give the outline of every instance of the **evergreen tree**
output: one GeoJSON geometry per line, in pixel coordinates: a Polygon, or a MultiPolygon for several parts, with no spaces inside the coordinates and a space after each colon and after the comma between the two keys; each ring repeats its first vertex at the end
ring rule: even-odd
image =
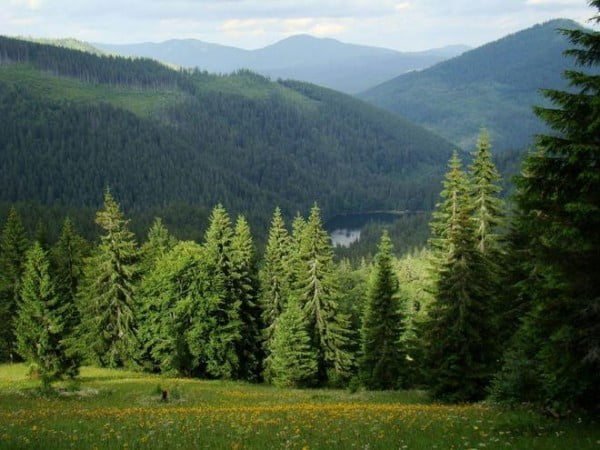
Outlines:
{"type": "Polygon", "coordinates": [[[157,260],[173,248],[176,243],[176,239],[172,236],[162,222],[161,218],[157,217],[148,231],[146,242],[140,247],[140,269],[141,273],[148,273],[153,267],[157,260]]]}
{"type": "Polygon", "coordinates": [[[258,303],[258,289],[257,270],[254,257],[254,244],[249,226],[244,216],[239,216],[236,222],[232,246],[232,258],[233,292],[240,304],[241,338],[238,343],[238,355],[240,363],[239,378],[250,380],[258,380],[262,371],[261,366],[262,357],[261,334],[262,327],[261,322],[261,310],[258,303]]]}
{"type": "Polygon", "coordinates": [[[455,204],[447,226],[447,248],[450,249],[445,259],[438,267],[439,273],[437,281],[435,302],[430,307],[425,339],[431,391],[434,397],[445,400],[457,402],[482,399],[494,368],[494,336],[491,325],[492,309],[486,291],[486,270],[483,257],[476,245],[472,219],[469,214],[469,206],[465,190],[462,194],[453,196],[455,204]]]}
{"type": "Polygon", "coordinates": [[[213,292],[213,283],[203,248],[194,242],[180,242],[170,251],[157,260],[152,271],[144,276],[140,285],[139,330],[139,337],[142,349],[143,366],[152,371],[157,371],[165,374],[174,373],[187,376],[198,375],[206,375],[206,343],[210,337],[213,319],[209,314],[214,304],[219,300],[218,293],[213,292]]]}
{"type": "Polygon", "coordinates": [[[104,207],[96,214],[96,222],[104,232],[100,239],[100,243],[92,256],[87,260],[82,285],[79,293],[78,303],[82,321],[79,327],[78,340],[81,351],[94,362],[103,366],[114,367],[132,364],[137,346],[134,321],[135,314],[134,288],[138,275],[138,251],[133,233],[128,230],[128,220],[121,211],[118,204],[107,189],[104,198],[104,207]]]}
{"type": "Polygon", "coordinates": [[[290,240],[280,209],[276,208],[272,221],[265,253],[263,266],[260,272],[260,303],[262,310],[262,321],[265,326],[264,332],[265,370],[265,375],[268,379],[271,348],[272,341],[277,319],[283,312],[289,296],[289,264],[290,240]]]}
{"type": "Polygon", "coordinates": [[[307,326],[305,315],[298,304],[293,300],[288,303],[285,310],[278,318],[273,337],[271,348],[271,362],[270,369],[272,373],[272,381],[275,385],[285,387],[295,387],[310,386],[314,384],[317,378],[318,370],[318,354],[311,341],[307,326]]]}
{"type": "Polygon", "coordinates": [[[0,330],[0,361],[13,361],[17,355],[15,353],[15,345],[14,322],[21,291],[21,282],[28,242],[19,215],[15,209],[11,208],[0,239],[0,322],[2,326],[0,330]]]}
{"type": "Polygon", "coordinates": [[[483,254],[498,252],[498,229],[502,223],[504,212],[503,201],[498,197],[501,190],[500,184],[501,178],[492,159],[491,148],[488,134],[484,129],[477,140],[477,150],[474,154],[474,159],[470,169],[470,181],[472,201],[473,217],[475,224],[475,230],[477,247],[483,254]]]}
{"type": "Polygon", "coordinates": [[[241,301],[235,296],[233,280],[233,251],[232,247],[233,233],[229,216],[222,205],[218,205],[213,209],[210,219],[210,224],[206,234],[204,247],[208,265],[211,269],[211,276],[215,287],[215,291],[219,293],[217,302],[211,305],[207,314],[210,318],[210,323],[212,327],[208,332],[208,339],[202,344],[206,346],[205,352],[206,356],[207,372],[214,377],[233,378],[239,374],[240,364],[237,349],[241,339],[242,323],[240,316],[241,301]]]}
{"type": "Polygon", "coordinates": [[[392,389],[398,387],[405,359],[405,355],[400,345],[400,341],[403,331],[403,320],[397,298],[398,280],[393,268],[393,246],[388,234],[384,231],[378,249],[367,292],[367,301],[361,333],[362,352],[359,367],[361,380],[368,389],[392,389]]]}
{"type": "Polygon", "coordinates": [[[455,151],[449,162],[449,169],[445,176],[443,183],[444,188],[440,194],[442,201],[437,204],[430,227],[432,236],[429,242],[433,249],[433,258],[439,263],[444,260],[452,250],[451,243],[449,236],[456,221],[459,210],[460,203],[466,196],[469,188],[467,179],[462,167],[462,163],[456,151],[455,151]]]}
{"type": "Polygon", "coordinates": [[[65,348],[63,340],[65,330],[63,308],[55,291],[49,272],[49,264],[46,254],[38,242],[28,251],[16,324],[17,348],[20,355],[28,362],[35,364],[41,376],[43,385],[48,385],[51,381],[64,373],[68,369],[73,370],[72,361],[65,357],[65,348]],[[65,366],[65,361],[69,361],[69,367],[65,366]]]}
{"type": "Polygon", "coordinates": [[[50,256],[55,288],[62,315],[64,343],[70,348],[65,353],[66,373],[72,376],[76,375],[81,362],[80,357],[73,347],[75,338],[73,334],[80,322],[80,317],[76,302],[76,294],[80,283],[83,277],[84,261],[88,253],[87,242],[75,232],[72,222],[68,217],[64,223],[60,237],[56,245],[52,248],[50,256]]]}
{"type": "Polygon", "coordinates": [[[333,259],[333,253],[328,236],[322,226],[319,207],[314,204],[309,218],[302,230],[298,246],[298,252],[295,270],[296,289],[294,294],[305,315],[307,322],[312,344],[318,351],[319,372],[318,376],[320,381],[336,381],[349,377],[353,364],[352,356],[348,350],[350,339],[349,322],[347,317],[338,311],[339,292],[333,259]]]}
{"type": "MultiPolygon", "coordinates": [[[[553,129],[553,133],[537,137],[537,150],[526,158],[522,176],[518,179],[517,208],[515,223],[518,255],[522,258],[520,288],[521,294],[530,301],[529,312],[518,335],[527,339],[516,339],[513,348],[507,356],[504,369],[496,384],[497,389],[504,388],[504,397],[516,395],[515,402],[528,395],[538,402],[566,409],[574,407],[598,408],[600,392],[600,287],[597,274],[600,263],[600,140],[600,86],[597,73],[600,62],[600,32],[578,29],[563,31],[577,48],[567,51],[583,67],[592,67],[592,74],[581,70],[564,73],[572,88],[568,91],[546,90],[543,94],[554,103],[552,107],[536,109],[537,114],[553,129]],[[522,365],[536,367],[534,388],[517,372],[522,365]],[[528,392],[516,388],[528,385],[528,392]]],[[[600,1],[594,0],[589,4],[600,11],[600,1]]],[[[600,24],[600,13],[592,19],[600,24]]]]}

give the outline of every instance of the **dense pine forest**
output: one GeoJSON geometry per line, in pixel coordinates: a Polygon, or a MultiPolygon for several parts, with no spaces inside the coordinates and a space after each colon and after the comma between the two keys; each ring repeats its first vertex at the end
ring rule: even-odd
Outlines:
{"type": "MultiPolygon", "coordinates": [[[[471,154],[449,151],[449,144],[427,132],[345,96],[307,84],[288,81],[275,83],[246,72],[224,78],[196,72],[177,72],[150,61],[107,58],[2,38],[0,42],[0,74],[3,201],[36,200],[41,204],[95,208],[96,235],[86,240],[71,218],[64,219],[58,239],[50,239],[43,223],[29,234],[16,207],[7,214],[0,239],[0,343],[1,362],[27,361],[46,387],[59,378],[76,377],[82,363],[199,378],[264,382],[283,387],[346,387],[351,390],[426,389],[435,400],[456,403],[490,400],[512,405],[526,402],[557,418],[581,411],[597,413],[600,407],[600,295],[596,269],[600,266],[600,96],[598,79],[600,32],[578,29],[562,30],[572,44],[567,53],[579,67],[564,74],[571,89],[542,91],[551,106],[534,110],[551,131],[538,136],[515,179],[515,193],[508,199],[501,193],[505,184],[492,157],[489,135],[483,129],[471,154]],[[333,211],[354,207],[426,209],[435,202],[432,215],[414,216],[415,227],[429,219],[428,247],[395,257],[394,246],[406,247],[400,231],[383,232],[372,260],[335,259],[320,207],[333,211]],[[90,103],[81,97],[57,102],[48,86],[27,87],[12,77],[15,71],[33,77],[74,77],[52,79],[68,91],[83,80],[97,90],[127,87],[173,89],[181,94],[180,102],[141,114],[108,103],[90,103]],[[124,211],[151,213],[170,206],[170,200],[189,201],[195,197],[213,206],[199,239],[182,238],[157,217],[139,242],[124,211]],[[255,98],[208,90],[210,83],[248,83],[253,90],[268,84],[269,96],[257,91],[255,98]],[[436,174],[431,168],[442,157],[448,164],[438,198],[427,190],[436,174]],[[210,148],[229,149],[223,165],[217,165],[210,148]],[[350,162],[362,157],[363,173],[354,173],[350,162]],[[255,234],[266,235],[264,250],[257,251],[255,234]],[[270,219],[262,231],[256,231],[268,206],[270,219]],[[103,192],[103,205],[97,210],[94,199],[103,192]],[[253,167],[244,177],[227,176],[253,167]],[[83,142],[87,154],[73,152],[83,142]]],[[[600,0],[589,2],[600,11],[600,0]]]]}

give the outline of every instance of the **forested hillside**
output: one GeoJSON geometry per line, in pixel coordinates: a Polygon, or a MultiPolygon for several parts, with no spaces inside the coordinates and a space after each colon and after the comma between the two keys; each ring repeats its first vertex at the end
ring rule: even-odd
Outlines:
{"type": "Polygon", "coordinates": [[[495,152],[524,148],[533,143],[533,135],[544,130],[543,123],[533,114],[532,105],[547,104],[538,89],[545,88],[563,89],[567,85],[561,74],[574,66],[573,60],[562,55],[569,45],[567,39],[556,30],[563,28],[571,29],[580,27],[577,23],[569,20],[554,20],[522,31],[475,49],[425,70],[402,75],[363,93],[360,97],[397,113],[440,134],[463,148],[472,148],[481,127],[489,129],[495,152]]]}
{"type": "MultiPolygon", "coordinates": [[[[28,202],[52,206],[44,210],[51,228],[64,211],[98,206],[103,189],[109,186],[134,218],[142,218],[144,229],[155,214],[162,215],[175,233],[182,231],[185,237],[200,237],[199,223],[206,223],[207,210],[220,201],[233,213],[245,212],[252,223],[266,224],[275,204],[290,216],[318,200],[327,215],[344,211],[378,209],[431,209],[451,144],[418,126],[343,94],[300,82],[273,82],[247,71],[221,77],[200,72],[176,71],[150,60],[101,57],[80,51],[0,37],[0,203],[28,202]]],[[[35,207],[22,208],[25,216],[35,207]]]]}

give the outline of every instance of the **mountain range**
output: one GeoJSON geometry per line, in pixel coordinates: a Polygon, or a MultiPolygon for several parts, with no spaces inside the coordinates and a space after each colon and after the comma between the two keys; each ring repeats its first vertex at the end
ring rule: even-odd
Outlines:
{"type": "Polygon", "coordinates": [[[193,39],[175,39],[159,43],[146,43],[119,45],[93,43],[95,47],[109,53],[125,56],[147,57],[186,68],[197,68],[213,73],[228,73],[241,69],[248,69],[274,79],[292,79],[309,82],[348,93],[358,93],[405,72],[422,69],[459,54],[470,48],[462,45],[453,45],[442,48],[419,52],[401,52],[389,49],[344,43],[330,38],[319,38],[308,35],[296,35],[256,50],[249,50],[209,43],[193,39]]]}
{"type": "Polygon", "coordinates": [[[464,149],[472,149],[482,126],[487,128],[491,135],[495,151],[502,152],[523,148],[532,144],[534,135],[546,129],[533,112],[533,106],[547,104],[540,91],[542,88],[557,89],[567,88],[562,72],[575,68],[572,58],[566,56],[562,53],[572,46],[558,30],[582,27],[572,20],[558,19],[535,26],[466,52],[461,55],[421,71],[404,74],[361,93],[359,97],[376,105],[397,113],[437,133],[464,149]]]}
{"type": "MultiPolygon", "coordinates": [[[[50,223],[63,212],[95,207],[100,203],[103,190],[109,187],[142,227],[149,223],[154,215],[161,215],[180,237],[199,238],[210,208],[220,202],[233,214],[245,212],[250,222],[265,229],[275,206],[279,205],[289,217],[318,201],[326,217],[347,211],[394,209],[424,210],[433,207],[444,167],[453,146],[446,140],[396,115],[339,92],[297,81],[273,81],[247,70],[224,76],[175,70],[151,60],[100,56],[77,50],[7,38],[0,39],[0,203],[30,202],[52,206],[44,209],[50,223]]],[[[36,210],[29,206],[22,208],[26,213],[36,210]]]]}

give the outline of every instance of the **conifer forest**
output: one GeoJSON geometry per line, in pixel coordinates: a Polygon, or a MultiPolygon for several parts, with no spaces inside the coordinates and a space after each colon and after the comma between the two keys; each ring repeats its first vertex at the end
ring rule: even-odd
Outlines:
{"type": "MultiPolygon", "coordinates": [[[[580,27],[561,30],[573,68],[562,73],[566,89],[540,88],[545,101],[533,108],[544,128],[529,147],[497,155],[492,132],[482,126],[475,144],[461,149],[422,128],[342,94],[302,82],[269,80],[246,70],[229,76],[169,67],[147,59],[129,59],[0,37],[0,154],[3,192],[0,206],[0,448],[108,448],[342,448],[476,448],[506,448],[501,439],[516,448],[598,448],[600,440],[600,138],[600,31],[580,27]],[[360,243],[347,249],[334,247],[325,225],[332,214],[362,209],[419,212],[392,226],[368,226],[360,243]],[[66,401],[84,420],[78,442],[60,424],[39,439],[34,435],[66,401]],[[173,414],[176,426],[146,433],[144,423],[164,423],[161,414],[173,414]],[[86,406],[83,386],[94,386],[98,411],[86,406]],[[157,390],[142,401],[141,384],[121,385],[145,379],[157,390]],[[131,96],[131,107],[120,105],[113,88],[131,96]],[[87,146],[85,157],[74,152],[80,145],[87,146]],[[105,434],[123,419],[121,431],[105,434]],[[104,103],[88,103],[99,95],[108,98],[104,103]],[[572,441],[550,441],[566,433],[572,441]],[[56,100],[56,88],[70,99],[56,100]],[[228,91],[254,89],[251,95],[228,91]],[[239,403],[227,403],[237,391],[239,403]]],[[[591,0],[594,25],[600,24],[600,0],[591,0]]]]}

